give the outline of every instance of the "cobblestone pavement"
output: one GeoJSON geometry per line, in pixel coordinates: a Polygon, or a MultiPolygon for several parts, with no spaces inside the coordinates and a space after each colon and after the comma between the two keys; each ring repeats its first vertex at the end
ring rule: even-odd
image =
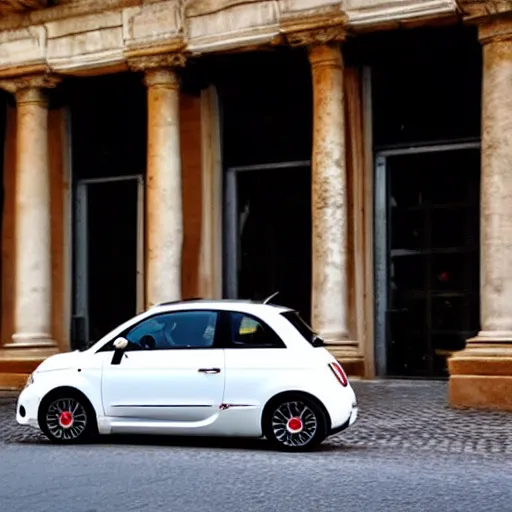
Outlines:
{"type": "MultiPolygon", "coordinates": [[[[447,383],[436,381],[390,381],[353,381],[360,408],[360,417],[353,427],[342,433],[327,440],[325,444],[332,447],[391,449],[402,451],[422,451],[481,455],[494,457],[499,456],[512,456],[512,413],[459,410],[450,409],[447,405],[447,383]]],[[[0,444],[9,444],[21,442],[35,442],[45,439],[39,432],[17,426],[14,417],[15,397],[0,396],[0,444]]]]}
{"type": "Polygon", "coordinates": [[[352,383],[357,395],[361,413],[359,419],[354,426],[335,438],[330,442],[366,447],[382,447],[407,450],[421,450],[450,453],[474,454],[495,456],[499,454],[512,456],[512,413],[454,409],[447,406],[448,383],[444,381],[361,381],[352,383]]]}

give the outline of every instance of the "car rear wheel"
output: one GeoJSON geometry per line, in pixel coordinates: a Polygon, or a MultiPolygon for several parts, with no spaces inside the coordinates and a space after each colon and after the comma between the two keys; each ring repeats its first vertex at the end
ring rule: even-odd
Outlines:
{"type": "Polygon", "coordinates": [[[85,442],[91,440],[97,432],[96,422],[94,410],[87,400],[79,394],[70,392],[59,396],[55,395],[45,400],[41,405],[39,416],[39,422],[41,429],[51,442],[63,444],[69,444],[85,442]]]}
{"type": "Polygon", "coordinates": [[[265,437],[276,447],[285,451],[304,451],[313,449],[318,447],[326,437],[326,417],[321,408],[310,398],[300,395],[288,395],[272,402],[267,409],[264,420],[263,428],[265,437]]]}

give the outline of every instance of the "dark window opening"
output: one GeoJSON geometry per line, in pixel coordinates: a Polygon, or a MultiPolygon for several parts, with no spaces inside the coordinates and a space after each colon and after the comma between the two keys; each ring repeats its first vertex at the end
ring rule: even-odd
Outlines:
{"type": "Polygon", "coordinates": [[[279,337],[270,327],[260,320],[251,315],[238,312],[229,312],[230,322],[230,344],[227,348],[287,348],[279,337]]]}
{"type": "Polygon", "coordinates": [[[461,23],[453,26],[390,31],[361,36],[350,42],[345,52],[347,62],[365,63],[371,67],[372,79],[373,138],[375,146],[403,145],[455,139],[480,138],[481,103],[482,48],[478,40],[476,27],[466,26],[461,23]]]}
{"type": "MultiPolygon", "coordinates": [[[[128,351],[139,350],[165,350],[213,348],[216,344],[216,332],[219,313],[215,311],[203,310],[189,310],[187,311],[176,311],[154,315],[141,321],[124,332],[119,336],[126,338],[128,342],[128,351]]],[[[97,352],[112,351],[115,339],[104,346],[97,352]]]]}
{"type": "Polygon", "coordinates": [[[278,162],[307,160],[311,159],[312,137],[312,86],[310,69],[306,53],[302,50],[292,50],[288,49],[269,52],[254,52],[217,58],[213,67],[221,104],[222,120],[223,158],[225,167],[278,162]]]}
{"type": "Polygon", "coordinates": [[[146,168],[147,110],[146,89],[139,74],[121,73],[107,76],[70,79],[65,85],[65,93],[69,99],[71,114],[73,173],[75,179],[109,177],[144,173],[146,168]]]}

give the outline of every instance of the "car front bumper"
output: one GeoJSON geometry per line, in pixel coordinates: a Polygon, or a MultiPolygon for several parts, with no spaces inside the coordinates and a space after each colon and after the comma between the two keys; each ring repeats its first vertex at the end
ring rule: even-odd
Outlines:
{"type": "Polygon", "coordinates": [[[18,424],[35,428],[39,428],[38,417],[38,411],[40,402],[40,398],[31,384],[22,391],[18,398],[16,408],[16,420],[18,424]]]}

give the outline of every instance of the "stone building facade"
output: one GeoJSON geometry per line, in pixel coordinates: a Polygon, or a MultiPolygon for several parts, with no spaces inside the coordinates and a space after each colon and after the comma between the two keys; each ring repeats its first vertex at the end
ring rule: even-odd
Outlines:
{"type": "Polygon", "coordinates": [[[152,303],[189,297],[261,298],[280,290],[282,302],[300,310],[352,375],[436,378],[449,375],[451,405],[512,409],[512,95],[512,5],[507,1],[443,0],[0,0],[0,102],[2,149],[2,217],[0,387],[19,387],[33,367],[48,354],[79,348],[152,303]]]}

